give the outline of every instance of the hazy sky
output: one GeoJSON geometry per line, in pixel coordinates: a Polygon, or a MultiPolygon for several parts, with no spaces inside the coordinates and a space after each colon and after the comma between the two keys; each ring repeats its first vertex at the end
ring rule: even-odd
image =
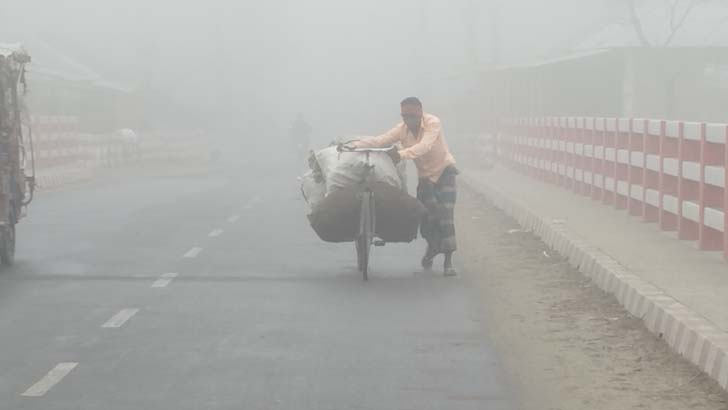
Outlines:
{"type": "Polygon", "coordinates": [[[303,112],[326,139],[340,133],[375,133],[397,119],[397,102],[406,95],[422,95],[427,104],[429,86],[444,78],[473,69],[471,48],[477,44],[477,63],[486,64],[493,56],[493,33],[498,32],[501,62],[516,62],[536,58],[568,43],[569,38],[604,18],[603,0],[503,0],[496,19],[489,1],[449,0],[280,0],[250,1],[132,0],[118,1],[96,0],[1,0],[0,11],[0,41],[42,41],[82,62],[109,79],[134,86],[150,85],[202,110],[221,113],[221,117],[260,129],[269,125],[284,128],[296,112],[303,112]],[[475,24],[468,32],[468,20],[475,24]]]}

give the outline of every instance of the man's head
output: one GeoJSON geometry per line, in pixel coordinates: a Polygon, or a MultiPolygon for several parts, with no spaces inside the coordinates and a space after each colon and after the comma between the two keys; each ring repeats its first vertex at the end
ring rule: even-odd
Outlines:
{"type": "Polygon", "coordinates": [[[414,132],[419,131],[421,124],[423,113],[423,109],[421,101],[415,97],[408,97],[401,102],[401,113],[403,120],[409,129],[414,132]]]}

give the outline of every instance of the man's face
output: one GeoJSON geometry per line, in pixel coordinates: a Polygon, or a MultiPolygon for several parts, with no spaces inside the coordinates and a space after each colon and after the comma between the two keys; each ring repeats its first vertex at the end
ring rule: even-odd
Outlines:
{"type": "Polygon", "coordinates": [[[403,120],[407,126],[411,131],[416,131],[420,129],[423,113],[422,108],[416,105],[411,105],[407,104],[401,106],[401,113],[403,120]]]}

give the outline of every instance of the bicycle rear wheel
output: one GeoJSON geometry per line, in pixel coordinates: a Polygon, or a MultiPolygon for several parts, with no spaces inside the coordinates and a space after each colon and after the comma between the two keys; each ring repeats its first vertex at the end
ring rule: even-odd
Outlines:
{"type": "Polygon", "coordinates": [[[374,233],[374,206],[372,193],[369,191],[362,193],[362,203],[360,217],[360,225],[359,234],[356,241],[356,246],[359,272],[361,272],[364,280],[368,280],[369,270],[369,264],[374,233]]]}

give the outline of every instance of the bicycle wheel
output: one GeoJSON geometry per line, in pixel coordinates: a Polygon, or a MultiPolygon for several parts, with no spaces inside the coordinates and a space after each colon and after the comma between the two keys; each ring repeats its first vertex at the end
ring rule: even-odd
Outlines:
{"type": "Polygon", "coordinates": [[[362,193],[362,203],[360,217],[360,227],[356,245],[357,251],[358,266],[364,280],[368,280],[369,268],[369,262],[374,232],[374,206],[372,193],[369,191],[362,193]]]}

